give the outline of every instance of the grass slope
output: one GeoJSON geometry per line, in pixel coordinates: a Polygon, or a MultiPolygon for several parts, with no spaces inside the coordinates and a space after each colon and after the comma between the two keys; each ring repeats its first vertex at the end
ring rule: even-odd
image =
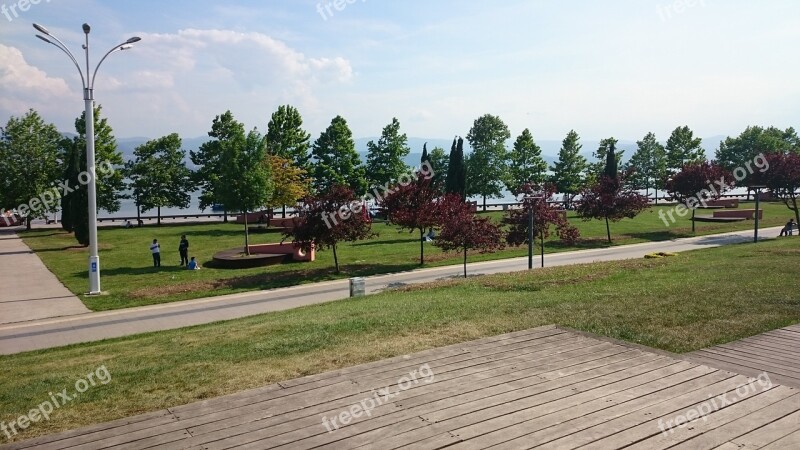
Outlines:
{"type": "MultiPolygon", "coordinates": [[[[87,307],[96,311],[163,303],[253,290],[266,289],[354,276],[361,276],[410,270],[419,267],[419,242],[416,234],[398,230],[395,226],[376,224],[373,229],[380,235],[375,239],[341,245],[338,252],[343,274],[334,274],[331,251],[320,252],[315,263],[296,263],[238,271],[208,268],[193,273],[179,267],[178,243],[182,234],[186,234],[191,244],[190,253],[206,266],[215,252],[225,249],[244,246],[243,226],[233,224],[189,225],[133,228],[100,228],[99,233],[102,287],[110,295],[82,298],[87,307]],[[162,267],[154,270],[149,249],[152,239],[158,239],[162,247],[162,267]]],[[[51,271],[74,293],[79,295],[86,291],[88,285],[86,265],[88,250],[76,246],[72,235],[57,230],[47,229],[22,233],[25,242],[34,249],[51,271]]],[[[632,219],[626,219],[611,225],[615,245],[671,239],[691,236],[690,222],[685,219],[667,228],[657,214],[660,208],[653,208],[632,219]]],[[[576,246],[566,246],[557,241],[546,244],[545,252],[607,247],[605,225],[602,221],[583,221],[573,216],[571,220],[581,231],[582,240],[576,246]]],[[[425,244],[426,267],[462,263],[459,255],[443,253],[433,245],[425,244]]],[[[697,235],[752,229],[752,221],[725,224],[698,223],[697,235]]],[[[765,204],[763,227],[785,224],[786,208],[781,204],[765,204]]],[[[469,261],[507,258],[526,255],[526,248],[510,248],[493,254],[470,254],[469,261]]],[[[279,242],[280,234],[253,234],[251,243],[279,242]]],[[[488,214],[498,221],[502,212],[488,214]]]]}
{"type": "Polygon", "coordinates": [[[284,380],[483,337],[550,324],[557,324],[675,352],[689,352],[800,322],[800,301],[796,281],[800,239],[790,238],[752,244],[743,244],[686,253],[670,258],[589,264],[450,281],[226,322],[9,356],[0,357],[0,421],[11,421],[48,398],[48,392],[59,392],[101,365],[106,365],[113,378],[110,384],[91,389],[74,402],[57,411],[49,422],[38,423],[19,438],[25,438],[227,394],[284,380]]]}

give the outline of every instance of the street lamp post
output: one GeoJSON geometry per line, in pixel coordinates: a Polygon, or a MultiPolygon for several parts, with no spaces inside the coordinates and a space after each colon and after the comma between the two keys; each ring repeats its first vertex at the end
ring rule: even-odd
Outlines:
{"type": "Polygon", "coordinates": [[[754,243],[758,243],[759,220],[760,202],[760,198],[761,190],[767,186],[757,185],[759,186],[750,186],[750,188],[755,190],[755,200],[756,200],[754,224],[754,243]]]}
{"type": "Polygon", "coordinates": [[[81,78],[84,96],[85,108],[85,125],[87,170],[90,176],[88,186],[89,247],[90,254],[88,263],[89,275],[89,295],[97,295],[101,293],[100,276],[100,262],[98,252],[97,225],[96,176],[94,124],[94,84],[98,69],[103,62],[111,53],[131,48],[131,44],[140,41],[140,37],[133,37],[109,50],[100,60],[93,72],[90,73],[89,48],[89,34],[92,28],[86,23],[82,26],[85,37],[85,43],[82,47],[85,54],[85,73],[77,60],[62,41],[52,34],[44,27],[38,24],[33,24],[34,28],[45,36],[37,34],[37,38],[58,48],[68,56],[77,68],[81,78]]]}
{"type": "MultiPolygon", "coordinates": [[[[542,196],[525,196],[524,199],[528,201],[528,252],[528,268],[533,269],[533,256],[534,236],[535,216],[534,212],[535,200],[544,199],[542,196]]],[[[544,260],[543,237],[542,235],[542,243],[541,266],[544,267],[544,260]]]]}

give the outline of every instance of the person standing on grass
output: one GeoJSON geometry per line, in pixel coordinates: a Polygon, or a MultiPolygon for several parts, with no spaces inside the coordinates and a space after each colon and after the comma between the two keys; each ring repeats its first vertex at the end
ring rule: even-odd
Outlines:
{"type": "Polygon", "coordinates": [[[188,265],[189,261],[188,255],[189,243],[186,237],[186,235],[182,235],[179,246],[179,250],[181,261],[180,266],[188,265]]]}
{"type": "Polygon", "coordinates": [[[781,231],[779,236],[792,236],[793,234],[794,223],[794,219],[790,219],[790,220],[781,231]]]}
{"type": "Polygon", "coordinates": [[[160,245],[157,240],[158,239],[154,239],[152,244],[150,247],[152,254],[154,267],[160,267],[161,262],[160,253],[160,245]]]}

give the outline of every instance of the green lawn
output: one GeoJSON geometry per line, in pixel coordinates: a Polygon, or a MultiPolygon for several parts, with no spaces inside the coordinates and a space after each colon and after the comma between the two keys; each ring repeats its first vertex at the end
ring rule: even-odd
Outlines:
{"type": "MultiPolygon", "coordinates": [[[[685,253],[670,258],[589,264],[450,281],[231,321],[10,356],[0,356],[0,421],[8,422],[48,399],[48,392],[59,392],[103,364],[113,377],[109,384],[93,388],[52,415],[51,420],[31,426],[20,439],[196,401],[302,376],[488,336],[550,324],[556,324],[675,352],[689,352],[800,322],[800,299],[796,281],[800,242],[799,238],[787,238],[754,244],[743,244],[685,253]]],[[[131,261],[147,261],[131,251],[131,261]]]]}
{"type": "MultiPolygon", "coordinates": [[[[126,229],[119,227],[99,229],[102,287],[109,295],[82,298],[87,307],[95,311],[116,309],[315,282],[347,277],[411,270],[419,267],[419,245],[418,236],[385,224],[376,224],[373,229],[380,235],[372,240],[342,245],[338,252],[342,269],[342,274],[334,274],[331,251],[319,252],[315,263],[296,263],[239,271],[208,268],[192,272],[179,268],[178,244],[181,234],[186,234],[191,244],[190,253],[206,266],[216,251],[244,245],[243,226],[232,224],[188,225],[126,229]],[[162,244],[162,268],[153,269],[149,246],[154,237],[162,244]]],[[[48,229],[21,233],[25,242],[36,251],[47,266],[72,292],[80,295],[87,290],[87,250],[75,246],[75,241],[70,234],[48,229]]],[[[634,219],[612,224],[614,245],[618,245],[691,236],[690,222],[685,219],[667,228],[658,215],[658,208],[652,208],[634,219]]],[[[604,221],[586,222],[570,217],[581,231],[582,239],[576,246],[566,246],[557,241],[546,244],[546,253],[607,246],[604,221]]],[[[461,263],[460,255],[444,254],[433,245],[425,244],[426,267],[461,263]]],[[[753,228],[752,220],[733,224],[698,223],[697,235],[753,228]]],[[[765,214],[764,227],[785,224],[788,211],[782,204],[764,204],[765,214]]],[[[527,248],[509,248],[493,254],[472,254],[469,259],[475,261],[523,256],[527,248]]],[[[250,241],[256,243],[279,242],[280,234],[253,234],[250,241]]],[[[495,212],[488,214],[499,221],[502,213],[495,212]]]]}

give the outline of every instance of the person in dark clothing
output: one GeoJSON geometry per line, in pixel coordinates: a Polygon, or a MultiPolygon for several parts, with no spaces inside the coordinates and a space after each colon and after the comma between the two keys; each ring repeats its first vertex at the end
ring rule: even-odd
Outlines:
{"type": "Polygon", "coordinates": [[[181,260],[180,264],[181,266],[188,265],[189,261],[188,255],[189,243],[185,235],[182,235],[179,246],[179,251],[181,260]]]}
{"type": "Polygon", "coordinates": [[[793,234],[793,229],[795,225],[794,223],[794,219],[790,219],[790,220],[781,231],[779,236],[792,236],[793,234]]]}

